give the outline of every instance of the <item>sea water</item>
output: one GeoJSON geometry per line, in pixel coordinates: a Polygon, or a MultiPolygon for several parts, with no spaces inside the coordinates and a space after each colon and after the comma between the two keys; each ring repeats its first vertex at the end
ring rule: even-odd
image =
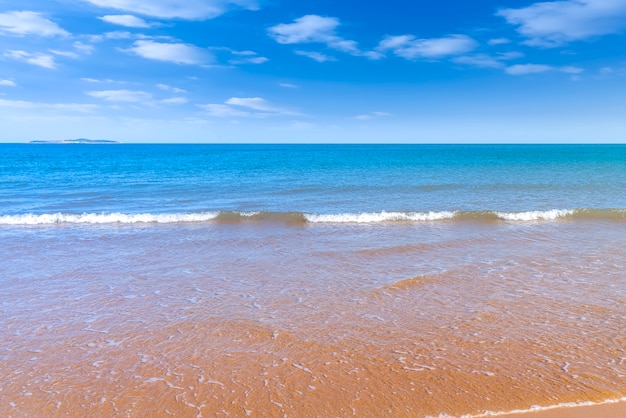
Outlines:
{"type": "Polygon", "coordinates": [[[626,397],[626,145],[161,145],[1,144],[0,149],[0,357],[0,414],[7,416],[397,416],[475,415],[576,402],[599,402],[626,397]]]}

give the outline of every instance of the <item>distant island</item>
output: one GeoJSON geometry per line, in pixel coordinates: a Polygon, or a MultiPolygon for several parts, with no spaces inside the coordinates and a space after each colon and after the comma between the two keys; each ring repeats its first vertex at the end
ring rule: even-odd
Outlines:
{"type": "Polygon", "coordinates": [[[28,142],[35,144],[119,144],[119,141],[105,140],[101,139],[95,140],[83,138],[79,138],[77,139],[50,140],[35,140],[28,142]]]}

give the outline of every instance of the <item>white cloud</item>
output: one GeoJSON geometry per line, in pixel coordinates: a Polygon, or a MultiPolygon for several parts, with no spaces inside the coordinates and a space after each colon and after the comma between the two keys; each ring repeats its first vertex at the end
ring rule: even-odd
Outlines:
{"type": "Polygon", "coordinates": [[[474,55],[470,55],[458,57],[453,60],[456,63],[468,65],[477,67],[482,68],[502,68],[506,65],[496,58],[492,56],[485,54],[476,54],[474,55]]]}
{"type": "Polygon", "coordinates": [[[224,102],[224,104],[213,104],[199,105],[199,107],[207,111],[210,116],[219,117],[253,117],[262,118],[272,116],[293,116],[299,114],[288,109],[275,106],[264,99],[259,97],[247,98],[232,97],[224,102]]]}
{"type": "Polygon", "coordinates": [[[372,112],[355,116],[354,118],[358,120],[369,120],[382,117],[391,116],[391,114],[387,112],[374,111],[376,112],[372,112]]]}
{"type": "Polygon", "coordinates": [[[293,88],[291,89],[298,88],[298,86],[294,84],[290,83],[280,83],[278,84],[280,87],[289,88],[293,88]]]}
{"type": "Polygon", "coordinates": [[[545,72],[549,71],[554,70],[554,67],[548,65],[534,64],[517,64],[506,68],[505,72],[512,75],[520,75],[533,74],[545,72]]]}
{"type": "Polygon", "coordinates": [[[0,79],[0,86],[4,86],[15,87],[16,85],[16,83],[14,81],[6,79],[0,79]]]}
{"type": "Polygon", "coordinates": [[[74,59],[78,58],[78,54],[72,51],[64,51],[52,49],[49,49],[49,52],[59,56],[63,56],[68,58],[72,58],[74,59]]]}
{"type": "Polygon", "coordinates": [[[527,44],[535,46],[554,47],[569,42],[607,34],[618,33],[626,29],[626,0],[563,0],[561,1],[539,2],[520,9],[502,9],[497,14],[505,18],[507,22],[518,27],[517,29],[520,34],[528,38],[527,44]]]}
{"type": "MultiPolygon", "coordinates": [[[[295,19],[293,23],[283,24],[279,24],[268,29],[268,34],[279,43],[284,44],[317,43],[321,43],[332,49],[347,53],[356,56],[364,56],[371,59],[377,59],[381,58],[381,54],[375,51],[361,51],[356,41],[345,39],[337,35],[336,30],[340,24],[339,18],[331,17],[325,17],[317,15],[305,15],[305,16],[295,19]]],[[[324,58],[320,55],[318,58],[310,57],[321,62],[329,60],[324,58]]]]}
{"type": "Polygon", "coordinates": [[[134,42],[133,46],[125,51],[142,57],[148,59],[171,62],[179,64],[201,65],[206,64],[212,61],[212,57],[209,52],[201,48],[191,45],[179,43],[163,43],[147,40],[139,40],[134,42]]]}
{"type": "Polygon", "coordinates": [[[452,62],[482,68],[503,68],[507,65],[502,61],[506,61],[523,57],[523,54],[516,52],[507,52],[505,53],[499,53],[495,55],[481,54],[466,55],[464,56],[454,58],[452,62]]]}
{"type": "Polygon", "coordinates": [[[29,53],[25,51],[21,50],[7,50],[4,54],[5,57],[20,61],[45,68],[52,69],[56,69],[56,64],[53,56],[40,53],[29,53]]]}
{"type": "Polygon", "coordinates": [[[119,10],[153,17],[166,19],[177,18],[195,20],[211,19],[225,13],[231,9],[236,8],[242,8],[250,10],[258,10],[258,0],[184,0],[186,1],[175,0],[82,0],[97,6],[119,10]]]}
{"type": "Polygon", "coordinates": [[[418,39],[411,35],[388,36],[381,41],[377,49],[382,52],[391,51],[396,55],[409,60],[413,60],[421,58],[430,59],[437,59],[451,56],[464,54],[473,50],[478,46],[477,42],[473,39],[465,35],[456,34],[440,38],[422,39],[418,39]]]}
{"type": "Polygon", "coordinates": [[[505,38],[493,38],[495,39],[491,39],[487,42],[488,44],[493,46],[498,45],[507,44],[511,42],[509,39],[505,38]]]}
{"type": "Polygon", "coordinates": [[[173,97],[171,98],[163,99],[159,101],[159,103],[166,104],[177,105],[184,104],[188,102],[188,99],[181,97],[173,97]]]}
{"type": "Polygon", "coordinates": [[[55,23],[43,17],[41,13],[29,11],[13,11],[5,13],[0,13],[0,32],[6,32],[22,36],[27,35],[54,36],[68,36],[69,33],[61,28],[55,23]]]}
{"type": "Polygon", "coordinates": [[[0,99],[0,107],[4,107],[18,109],[32,109],[53,110],[77,112],[91,112],[99,108],[97,105],[89,104],[65,104],[57,103],[55,104],[24,101],[6,100],[0,99]]]}
{"type": "Polygon", "coordinates": [[[199,107],[205,110],[209,116],[216,117],[250,117],[254,115],[252,113],[243,111],[224,104],[207,104],[205,105],[199,105],[199,107]]]}
{"type": "Polygon", "coordinates": [[[90,91],[85,93],[91,96],[107,101],[118,102],[144,102],[152,100],[152,95],[146,92],[142,91],[120,90],[102,90],[100,91],[90,91]]]}
{"type": "Polygon", "coordinates": [[[572,66],[557,67],[548,65],[534,64],[520,64],[507,67],[505,70],[506,73],[512,75],[522,75],[542,73],[551,71],[555,71],[575,75],[579,74],[585,71],[581,68],[572,66]]]}
{"type": "Polygon", "coordinates": [[[242,98],[234,97],[227,100],[224,104],[242,107],[252,109],[256,111],[276,114],[289,115],[295,115],[296,113],[290,111],[276,106],[272,105],[264,99],[259,97],[249,98],[242,98]]]}
{"type": "Polygon", "coordinates": [[[305,16],[295,19],[293,23],[276,25],[268,29],[269,34],[279,43],[284,44],[308,43],[313,42],[326,43],[341,39],[336,35],[335,30],[340,24],[339,19],[332,17],[324,17],[316,15],[305,15],[305,16]]]}
{"type": "Polygon", "coordinates": [[[106,15],[98,18],[105,22],[118,25],[127,27],[140,28],[148,28],[152,26],[152,25],[145,21],[145,20],[132,15],[106,15]]]}
{"type": "Polygon", "coordinates": [[[258,56],[255,57],[246,57],[246,58],[230,60],[229,63],[234,65],[241,64],[261,64],[266,62],[270,60],[266,57],[258,56]]]}
{"type": "Polygon", "coordinates": [[[160,89],[163,90],[168,91],[179,94],[184,93],[186,93],[186,91],[182,89],[165,84],[159,84],[155,85],[160,89]]]}
{"type": "Polygon", "coordinates": [[[336,61],[336,58],[319,52],[311,51],[306,51],[298,50],[294,52],[298,55],[304,56],[319,62],[336,61]]]}
{"type": "Polygon", "coordinates": [[[94,46],[77,41],[73,43],[74,48],[80,53],[82,53],[86,55],[88,55],[92,54],[94,50],[94,46]]]}

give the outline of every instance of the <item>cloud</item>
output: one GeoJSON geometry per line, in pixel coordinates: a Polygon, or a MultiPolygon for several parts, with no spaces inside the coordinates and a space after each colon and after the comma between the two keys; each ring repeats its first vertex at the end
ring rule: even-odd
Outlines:
{"type": "Polygon", "coordinates": [[[495,39],[491,39],[487,42],[488,44],[493,46],[498,45],[507,44],[511,42],[509,39],[505,38],[493,38],[495,39]]]}
{"type": "Polygon", "coordinates": [[[453,60],[456,63],[468,65],[481,68],[502,68],[506,65],[496,58],[492,56],[485,54],[477,54],[473,55],[470,55],[458,57],[453,60]]]}
{"type": "Polygon", "coordinates": [[[279,43],[284,44],[308,43],[313,42],[325,43],[334,41],[340,39],[335,32],[340,23],[338,19],[333,17],[324,17],[316,15],[306,15],[302,17],[295,19],[293,23],[276,25],[268,29],[269,34],[279,43]]]}
{"type": "Polygon", "coordinates": [[[6,100],[0,99],[0,107],[4,107],[18,109],[31,109],[54,110],[77,112],[85,113],[86,112],[91,112],[99,108],[97,105],[89,104],[63,104],[57,103],[55,104],[24,101],[6,100]]]}
{"type": "Polygon", "coordinates": [[[299,114],[290,110],[273,105],[264,99],[259,97],[247,98],[232,97],[224,102],[224,104],[213,104],[199,105],[199,107],[205,110],[210,116],[219,117],[252,117],[263,118],[273,116],[293,116],[299,114]]]}
{"type": "Polygon", "coordinates": [[[0,32],[6,32],[21,36],[28,35],[51,36],[69,36],[69,33],[61,28],[55,23],[43,17],[41,13],[29,11],[13,11],[5,13],[0,13],[0,32]]]}
{"type": "Polygon", "coordinates": [[[53,49],[49,49],[49,52],[59,56],[63,56],[68,58],[72,58],[75,59],[79,57],[78,54],[72,51],[64,51],[53,49]]]}
{"type": "Polygon", "coordinates": [[[620,32],[626,29],[626,0],[565,0],[563,1],[539,2],[523,8],[515,9],[502,9],[496,14],[505,18],[508,23],[517,26],[517,31],[523,36],[528,38],[527,44],[532,46],[555,47],[573,41],[620,32]]]}
{"type": "Polygon", "coordinates": [[[525,56],[521,53],[517,52],[507,52],[505,53],[499,53],[495,55],[481,54],[476,54],[457,57],[453,59],[453,62],[466,65],[482,68],[503,68],[507,65],[503,62],[525,56]]]}
{"type": "Polygon", "coordinates": [[[294,84],[290,83],[279,83],[278,85],[281,87],[293,89],[298,88],[298,86],[294,84]]]}
{"type": "Polygon", "coordinates": [[[98,18],[105,22],[122,26],[136,28],[148,28],[152,26],[151,24],[142,19],[132,15],[106,15],[98,18]]]}
{"type": "Polygon", "coordinates": [[[170,98],[159,100],[159,103],[164,104],[168,104],[177,105],[184,104],[188,102],[188,99],[181,97],[173,97],[171,98],[170,98]]]}
{"type": "Polygon", "coordinates": [[[6,79],[0,79],[0,86],[4,86],[15,87],[16,85],[16,83],[14,81],[6,79]]]}
{"type": "Polygon", "coordinates": [[[178,64],[201,65],[211,62],[213,58],[209,52],[201,48],[191,45],[179,43],[163,43],[147,40],[139,40],[134,42],[133,47],[123,50],[142,57],[148,59],[177,63],[178,64]]]}
{"type": "Polygon", "coordinates": [[[100,91],[90,91],[85,93],[91,96],[100,99],[107,101],[118,102],[144,102],[152,100],[152,95],[146,92],[142,91],[120,90],[102,90],[100,91]]]}
{"type": "Polygon", "coordinates": [[[375,111],[376,112],[372,112],[365,114],[358,115],[354,117],[355,119],[364,121],[365,120],[369,120],[382,117],[391,116],[391,114],[387,112],[383,112],[375,111]]]}
{"type": "Polygon", "coordinates": [[[229,63],[234,65],[241,64],[261,64],[267,62],[269,59],[265,57],[258,56],[256,57],[249,57],[238,59],[230,60],[229,63]]]}
{"type": "Polygon", "coordinates": [[[506,73],[512,75],[522,75],[542,73],[546,72],[555,71],[561,72],[574,75],[582,73],[584,70],[578,67],[569,66],[561,67],[556,67],[548,65],[534,64],[520,64],[507,67],[505,70],[506,73]]]}
{"type": "Polygon", "coordinates": [[[29,53],[25,51],[21,50],[7,50],[3,55],[8,58],[49,69],[56,69],[56,64],[53,56],[40,53],[29,53]]]}
{"type": "MultiPolygon", "coordinates": [[[[323,43],[329,48],[350,54],[356,56],[363,56],[373,59],[381,58],[381,54],[375,51],[361,51],[356,41],[344,39],[336,34],[336,30],[340,24],[339,18],[331,17],[325,17],[317,15],[305,15],[305,16],[295,19],[293,23],[279,24],[268,29],[268,34],[280,44],[323,43]]],[[[311,57],[321,62],[328,60],[321,60],[311,57]]]]}
{"type": "Polygon", "coordinates": [[[205,110],[209,116],[216,117],[251,117],[255,115],[253,113],[240,110],[227,105],[221,104],[208,104],[204,105],[199,105],[199,107],[205,110]]]}
{"type": "Polygon", "coordinates": [[[382,52],[391,51],[396,55],[409,60],[415,60],[420,58],[431,59],[438,59],[456,55],[464,54],[473,50],[478,46],[477,42],[473,39],[465,35],[455,34],[440,38],[418,39],[411,35],[389,36],[385,37],[379,44],[377,50],[382,52]]]}
{"type": "Polygon", "coordinates": [[[163,90],[168,91],[179,94],[184,93],[186,93],[186,91],[182,89],[165,84],[159,84],[155,85],[160,89],[163,90]]]}
{"type": "Polygon", "coordinates": [[[167,19],[172,19],[177,18],[191,20],[199,20],[210,19],[221,15],[234,8],[241,8],[251,10],[258,10],[258,0],[185,0],[185,1],[173,0],[82,0],[94,5],[158,18],[167,19]]]}
{"type": "Polygon", "coordinates": [[[295,54],[307,57],[321,63],[322,62],[332,61],[336,61],[336,58],[322,53],[313,51],[309,51],[297,50],[295,54]]]}
{"type": "Polygon", "coordinates": [[[218,49],[224,49],[229,51],[233,55],[234,55],[240,58],[230,59],[229,63],[234,65],[243,64],[261,64],[270,60],[266,57],[258,56],[256,52],[247,50],[245,51],[240,51],[232,50],[228,48],[215,48],[218,49]]]}

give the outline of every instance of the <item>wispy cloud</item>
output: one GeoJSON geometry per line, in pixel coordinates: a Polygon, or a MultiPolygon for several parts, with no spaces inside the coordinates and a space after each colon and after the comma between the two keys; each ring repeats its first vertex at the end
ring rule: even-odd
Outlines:
{"type": "Polygon", "coordinates": [[[186,91],[182,89],[165,84],[157,84],[156,86],[160,89],[166,91],[172,92],[178,94],[186,93],[186,91]]]}
{"type": "Polygon", "coordinates": [[[139,40],[134,42],[133,46],[122,51],[134,54],[147,59],[170,62],[178,64],[201,65],[210,64],[213,60],[213,56],[206,50],[192,45],[180,43],[164,43],[147,40],[139,40]]]}
{"type": "Polygon", "coordinates": [[[554,71],[570,74],[574,75],[582,73],[584,70],[578,67],[570,66],[559,67],[547,65],[539,64],[518,64],[507,67],[505,70],[506,73],[512,75],[524,75],[542,73],[554,71]]]}
{"type": "Polygon", "coordinates": [[[331,56],[318,52],[314,51],[309,51],[297,50],[296,49],[295,54],[307,57],[321,63],[329,61],[334,61],[338,60],[335,57],[331,56]]]}
{"type": "Polygon", "coordinates": [[[14,87],[18,85],[12,80],[4,79],[0,79],[0,86],[5,86],[14,87]]]}
{"type": "Polygon", "coordinates": [[[509,8],[500,10],[497,14],[505,18],[508,23],[516,26],[519,33],[528,39],[526,43],[532,46],[554,47],[573,41],[620,32],[626,29],[626,1],[622,0],[564,0],[560,1],[538,2],[526,7],[517,9],[509,8]]]}
{"type": "Polygon", "coordinates": [[[258,1],[254,0],[187,0],[183,1],[163,0],[82,0],[97,6],[148,16],[165,19],[171,19],[176,18],[192,20],[199,20],[210,19],[221,15],[234,8],[241,8],[251,10],[256,10],[259,8],[258,1]]]}
{"type": "Polygon", "coordinates": [[[33,65],[49,69],[56,69],[56,63],[53,56],[45,54],[39,53],[31,53],[21,50],[7,50],[4,54],[5,57],[18,61],[24,62],[33,65]]]}
{"type": "Polygon", "coordinates": [[[363,114],[355,116],[354,119],[360,120],[362,121],[374,119],[384,117],[391,116],[391,114],[387,112],[374,111],[366,114],[363,114]]]}
{"type": "Polygon", "coordinates": [[[493,39],[488,40],[488,45],[493,45],[491,46],[499,45],[508,44],[512,42],[507,38],[495,38],[493,39]]]}
{"type": "Polygon", "coordinates": [[[152,95],[144,91],[136,91],[121,89],[123,90],[108,90],[92,91],[86,92],[87,95],[107,101],[116,102],[144,102],[152,100],[152,95]]]}
{"type": "Polygon", "coordinates": [[[69,33],[50,20],[43,17],[41,13],[30,11],[11,11],[4,13],[0,13],[0,32],[8,33],[21,36],[27,35],[50,36],[69,36],[69,33]]]}
{"type": "Polygon", "coordinates": [[[113,24],[127,27],[138,28],[148,28],[153,25],[142,19],[132,15],[106,15],[98,18],[105,22],[113,24]]]}
{"type": "Polygon", "coordinates": [[[74,104],[52,103],[44,103],[27,101],[13,100],[8,100],[0,99],[0,107],[19,109],[34,109],[77,112],[83,113],[96,111],[99,107],[97,105],[89,104],[74,104]]]}
{"type": "Polygon", "coordinates": [[[484,54],[475,54],[462,56],[454,58],[452,62],[481,68],[502,68],[506,67],[506,61],[521,58],[525,55],[518,52],[508,52],[506,53],[498,53],[494,55],[484,54]]]}
{"type": "Polygon", "coordinates": [[[419,39],[412,35],[388,36],[381,41],[377,49],[382,52],[390,51],[399,56],[408,60],[425,59],[439,59],[467,53],[475,49],[479,45],[476,41],[468,36],[460,34],[454,34],[448,36],[439,38],[419,39]]]}
{"type": "Polygon", "coordinates": [[[270,60],[267,57],[259,56],[256,52],[247,50],[248,51],[240,51],[230,50],[231,54],[235,55],[237,58],[229,60],[229,63],[234,65],[243,64],[262,64],[270,60]]]}
{"type": "MultiPolygon", "coordinates": [[[[329,48],[356,56],[363,56],[373,59],[377,59],[381,57],[380,53],[373,51],[361,51],[356,41],[346,39],[338,35],[336,31],[340,24],[339,19],[334,17],[327,17],[316,15],[305,15],[305,16],[295,19],[293,23],[285,23],[276,25],[268,29],[268,34],[280,44],[288,44],[319,43],[324,44],[329,48]]],[[[320,62],[329,61],[327,60],[321,60],[313,58],[320,62]]]]}
{"type": "Polygon", "coordinates": [[[262,118],[274,116],[289,116],[300,115],[298,113],[283,107],[276,106],[264,99],[259,97],[245,98],[233,97],[220,104],[211,104],[199,105],[199,107],[205,110],[210,116],[217,117],[251,117],[262,118]]]}
{"type": "Polygon", "coordinates": [[[298,86],[294,84],[290,83],[279,83],[278,85],[281,87],[293,89],[298,88],[298,86]]]}

